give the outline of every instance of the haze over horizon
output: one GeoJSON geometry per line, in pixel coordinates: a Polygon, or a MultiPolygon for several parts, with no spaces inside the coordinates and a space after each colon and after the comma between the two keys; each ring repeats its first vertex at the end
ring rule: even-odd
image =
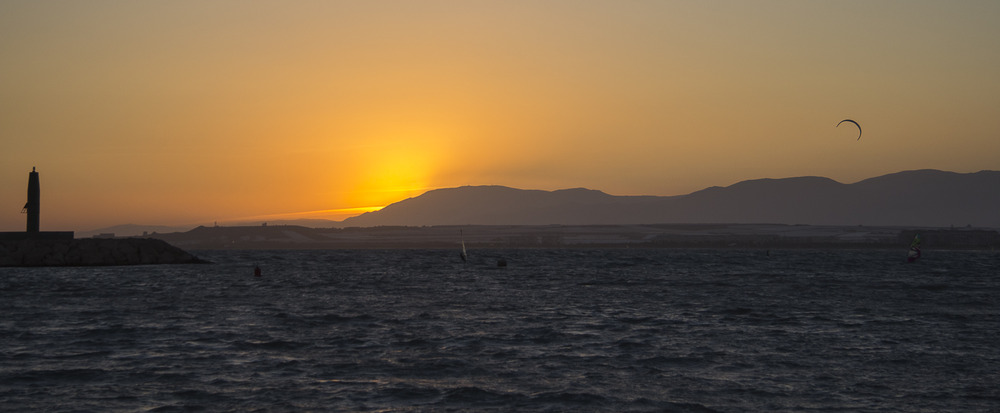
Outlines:
{"type": "Polygon", "coordinates": [[[62,3],[12,1],[0,2],[0,200],[0,231],[22,231],[27,174],[35,166],[42,176],[41,230],[86,230],[119,224],[189,224],[266,217],[340,219],[440,188],[483,184],[547,190],[584,187],[618,195],[679,195],[749,179],[824,176],[846,184],[903,170],[934,169],[963,173],[1000,169],[1000,24],[1000,3],[994,1],[766,2],[450,2],[230,1],[128,2],[100,0],[62,3]],[[865,128],[860,141],[852,125],[834,126],[849,117],[865,128]]]}

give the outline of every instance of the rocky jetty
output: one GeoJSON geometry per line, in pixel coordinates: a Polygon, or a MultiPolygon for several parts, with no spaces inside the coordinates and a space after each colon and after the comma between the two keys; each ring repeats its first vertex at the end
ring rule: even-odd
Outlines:
{"type": "Polygon", "coordinates": [[[101,266],[204,263],[208,262],[158,239],[126,238],[124,239],[91,239],[49,240],[31,239],[12,241],[0,241],[0,267],[78,266],[101,266]]]}

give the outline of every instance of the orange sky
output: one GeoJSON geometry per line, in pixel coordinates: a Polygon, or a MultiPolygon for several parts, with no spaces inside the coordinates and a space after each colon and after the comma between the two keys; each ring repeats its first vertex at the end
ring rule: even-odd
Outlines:
{"type": "Polygon", "coordinates": [[[930,168],[964,172],[1000,168],[1000,2],[992,1],[760,1],[496,1],[145,1],[0,1],[0,230],[23,231],[27,176],[33,166],[42,174],[42,230],[89,230],[122,223],[174,225],[225,222],[251,217],[323,217],[340,219],[359,208],[383,206],[434,188],[494,184],[530,189],[591,188],[618,195],[675,195],[747,179],[819,175],[847,183],[900,170],[930,168]],[[864,125],[864,137],[857,142],[855,128],[833,126],[846,117],[864,125]]]}

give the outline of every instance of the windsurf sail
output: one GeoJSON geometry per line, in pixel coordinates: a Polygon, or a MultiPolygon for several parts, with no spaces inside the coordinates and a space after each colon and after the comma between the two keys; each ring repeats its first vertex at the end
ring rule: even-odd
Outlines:
{"type": "Polygon", "coordinates": [[[920,248],[921,240],[920,235],[916,234],[910,246],[907,257],[907,262],[913,262],[920,258],[921,254],[920,248]]]}
{"type": "Polygon", "coordinates": [[[467,262],[467,256],[466,247],[464,241],[464,235],[460,229],[460,233],[462,249],[460,256],[463,262],[467,262]]]}

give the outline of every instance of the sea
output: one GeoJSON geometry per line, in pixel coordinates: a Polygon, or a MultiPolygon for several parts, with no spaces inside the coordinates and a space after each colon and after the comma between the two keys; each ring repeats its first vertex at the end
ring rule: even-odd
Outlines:
{"type": "Polygon", "coordinates": [[[582,412],[1000,412],[1000,254],[989,251],[925,251],[921,260],[907,264],[904,250],[578,249],[470,250],[465,263],[456,250],[193,251],[212,264],[57,268],[0,268],[0,411],[27,412],[239,411],[448,412],[457,411],[582,412]]]}

